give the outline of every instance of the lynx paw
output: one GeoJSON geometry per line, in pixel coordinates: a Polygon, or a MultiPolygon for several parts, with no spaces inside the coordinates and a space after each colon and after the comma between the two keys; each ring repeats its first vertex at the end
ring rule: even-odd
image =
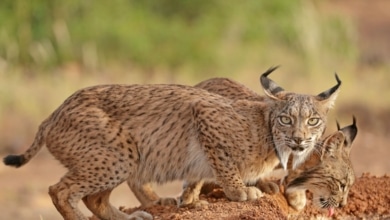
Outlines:
{"type": "Polygon", "coordinates": [[[256,187],[257,187],[263,192],[271,195],[279,193],[279,187],[276,183],[269,181],[258,181],[256,185],[256,187]]]}
{"type": "Polygon", "coordinates": [[[127,219],[132,220],[153,220],[153,216],[150,214],[144,211],[137,211],[135,212],[130,215],[129,215],[127,219]]]}
{"type": "Polygon", "coordinates": [[[254,200],[259,198],[263,196],[263,193],[256,187],[247,187],[236,189],[238,188],[231,188],[231,186],[228,190],[224,189],[224,191],[226,195],[230,200],[235,201],[241,201],[254,200]]]}
{"type": "Polygon", "coordinates": [[[286,198],[290,206],[296,210],[299,211],[303,210],[306,204],[306,194],[304,190],[299,190],[301,191],[286,192],[286,198]]]}

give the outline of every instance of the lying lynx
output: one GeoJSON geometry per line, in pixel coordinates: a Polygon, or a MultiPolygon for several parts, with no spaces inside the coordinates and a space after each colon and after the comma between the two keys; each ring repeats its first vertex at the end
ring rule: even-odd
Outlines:
{"type": "Polygon", "coordinates": [[[357,134],[356,118],[353,118],[353,124],[340,129],[338,125],[338,131],[328,136],[321,142],[319,150],[308,158],[307,161],[295,170],[289,171],[289,175],[286,179],[286,183],[287,187],[285,192],[286,198],[291,206],[298,210],[302,210],[306,203],[306,195],[305,191],[308,190],[313,193],[313,203],[319,207],[329,209],[329,217],[334,213],[334,208],[341,207],[346,205],[349,191],[355,180],[354,171],[350,159],[350,151],[352,147],[352,143],[357,134]]]}
{"type": "MultiPolygon", "coordinates": [[[[284,184],[288,185],[286,194],[286,198],[291,206],[298,210],[302,210],[306,203],[305,189],[309,189],[315,193],[315,204],[323,208],[329,208],[330,214],[334,213],[332,208],[345,205],[347,200],[348,192],[354,181],[354,174],[349,156],[351,145],[357,133],[355,117],[352,125],[342,128],[338,127],[339,132],[334,133],[318,143],[316,148],[307,160],[296,169],[292,169],[291,160],[288,165],[289,174],[285,180],[284,184]],[[336,154],[337,150],[343,153],[336,154]],[[334,185],[340,184],[340,188],[334,185]],[[313,183],[314,179],[318,182],[313,183]]],[[[267,98],[259,95],[250,89],[239,83],[226,78],[213,78],[200,83],[195,86],[220,95],[233,100],[246,100],[263,101],[267,98]]],[[[267,191],[274,193],[278,190],[277,185],[272,182],[264,182],[260,180],[256,185],[262,189],[268,189],[267,191]]],[[[195,186],[184,186],[185,190],[181,199],[186,204],[198,198],[193,198],[192,191],[187,188],[195,186]]]]}
{"type": "Polygon", "coordinates": [[[312,150],[325,128],[325,115],[334,103],[340,82],[332,88],[316,96],[302,95],[285,92],[266,76],[277,68],[271,68],[261,76],[261,84],[268,98],[266,102],[234,101],[198,88],[179,85],[102,85],[82,89],[73,94],[40,125],[35,140],[29,149],[23,155],[10,155],[4,158],[5,164],[17,167],[24,165],[45,145],[54,157],[69,169],[58,183],[49,188],[49,193],[56,208],[66,220],[87,219],[77,207],[77,203],[81,200],[97,216],[102,219],[153,219],[150,214],[140,211],[127,215],[110,205],[109,197],[112,190],[126,180],[138,199],[143,203],[150,203],[149,199],[155,196],[154,192],[149,190],[149,182],[164,183],[175,180],[183,180],[190,182],[205,180],[218,181],[228,198],[234,201],[254,200],[262,196],[262,192],[256,187],[247,187],[245,183],[256,181],[262,174],[270,171],[281,161],[285,166],[291,153],[294,157],[295,164],[299,164],[312,150]]]}

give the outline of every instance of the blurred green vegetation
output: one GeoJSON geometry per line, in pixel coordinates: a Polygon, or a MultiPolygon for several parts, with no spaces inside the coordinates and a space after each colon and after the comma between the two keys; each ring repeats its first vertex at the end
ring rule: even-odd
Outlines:
{"type": "Polygon", "coordinates": [[[159,1],[149,0],[115,0],[111,1],[95,0],[37,0],[33,1],[15,0],[2,0],[0,10],[0,59],[11,68],[16,66],[27,68],[29,73],[44,74],[56,67],[74,63],[89,70],[93,70],[113,65],[117,66],[131,65],[142,71],[157,72],[160,68],[175,74],[183,70],[195,72],[213,72],[223,69],[236,69],[245,65],[247,57],[256,53],[259,61],[270,56],[266,50],[282,50],[312,62],[313,57],[353,59],[356,55],[354,42],[345,22],[338,18],[321,17],[317,13],[313,2],[276,0],[271,1],[261,0],[236,1],[232,0],[163,0],[159,1]]]}

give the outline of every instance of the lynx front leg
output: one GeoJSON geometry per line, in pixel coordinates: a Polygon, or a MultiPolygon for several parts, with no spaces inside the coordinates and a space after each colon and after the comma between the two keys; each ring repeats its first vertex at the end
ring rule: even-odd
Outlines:
{"type": "Polygon", "coordinates": [[[217,179],[219,183],[223,189],[226,195],[230,200],[235,201],[241,201],[254,200],[259,198],[263,196],[263,194],[260,190],[259,188],[252,186],[246,187],[241,178],[237,175],[227,175],[222,173],[222,175],[217,175],[217,179]]]}
{"type": "Polygon", "coordinates": [[[208,203],[207,201],[201,200],[199,199],[199,195],[203,185],[204,181],[197,181],[199,182],[194,182],[184,183],[183,190],[183,192],[179,200],[179,206],[182,207],[197,207],[205,205],[209,204],[208,203]]]}
{"type": "MultiPolygon", "coordinates": [[[[240,178],[237,178],[236,182],[230,182],[227,180],[235,178],[217,176],[217,181],[218,179],[219,184],[223,189],[225,194],[230,200],[235,201],[239,201],[254,200],[259,198],[263,196],[263,193],[256,187],[252,186],[246,187],[240,178]],[[243,184],[236,184],[241,183],[243,184]]],[[[179,205],[182,207],[192,206],[196,207],[209,204],[207,202],[199,199],[199,195],[204,181],[200,181],[196,182],[188,183],[185,187],[182,195],[179,201],[180,201],[179,205]]],[[[218,173],[218,171],[215,172],[218,173]]]]}
{"type": "MultiPolygon", "coordinates": [[[[183,192],[179,200],[179,206],[182,207],[197,207],[205,205],[209,204],[208,203],[207,201],[201,200],[200,201],[199,196],[202,192],[206,194],[211,192],[212,190],[216,188],[220,188],[220,186],[214,183],[206,183],[205,185],[204,181],[201,181],[197,182],[185,183],[183,186],[183,192]]],[[[271,181],[265,181],[261,179],[257,181],[255,186],[261,190],[263,192],[272,195],[279,193],[279,186],[275,183],[271,181]]]]}
{"type": "Polygon", "coordinates": [[[240,201],[253,200],[262,197],[262,193],[257,187],[246,187],[241,177],[236,161],[243,159],[240,155],[240,150],[236,147],[240,145],[237,143],[247,138],[247,128],[245,124],[231,106],[227,104],[226,105],[211,103],[205,100],[195,103],[192,107],[193,120],[197,129],[198,140],[208,158],[210,165],[213,169],[214,176],[219,184],[223,189],[227,197],[234,201],[240,201]]]}

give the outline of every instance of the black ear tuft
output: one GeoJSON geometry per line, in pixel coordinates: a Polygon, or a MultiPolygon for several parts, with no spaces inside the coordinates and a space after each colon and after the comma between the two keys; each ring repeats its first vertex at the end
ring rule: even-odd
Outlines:
{"type": "Polygon", "coordinates": [[[353,116],[353,123],[351,125],[344,127],[341,129],[340,129],[344,134],[346,136],[350,143],[352,143],[356,136],[358,131],[358,129],[356,125],[356,118],[357,117],[353,116]]]}
{"type": "Polygon", "coordinates": [[[263,73],[261,77],[266,77],[271,73],[278,68],[279,68],[279,65],[273,67],[271,67],[265,72],[263,73]]]}
{"type": "Polygon", "coordinates": [[[338,76],[336,72],[335,71],[335,76],[337,83],[338,86],[340,86],[342,82],[341,81],[338,76]]]}
{"type": "Polygon", "coordinates": [[[337,84],[328,90],[321,93],[317,95],[320,99],[321,100],[328,99],[333,93],[337,91],[342,83],[342,82],[339,78],[337,74],[338,73],[335,73],[335,77],[337,82],[337,84]]]}
{"type": "Polygon", "coordinates": [[[282,91],[284,91],[284,89],[279,86],[273,81],[267,77],[267,76],[279,67],[280,66],[276,66],[270,68],[260,76],[260,82],[267,96],[272,97],[270,98],[278,99],[277,95],[276,94],[282,91]]]}
{"type": "Polygon", "coordinates": [[[353,118],[353,122],[351,125],[341,128],[340,131],[344,134],[345,138],[344,146],[344,150],[349,154],[352,147],[352,143],[356,137],[358,130],[356,123],[356,119],[354,115],[353,118]]]}
{"type": "Polygon", "coordinates": [[[356,118],[353,114],[353,124],[347,127],[351,127],[348,129],[350,130],[349,134],[349,138],[352,143],[355,138],[357,134],[358,130],[356,123],[356,118]]]}

